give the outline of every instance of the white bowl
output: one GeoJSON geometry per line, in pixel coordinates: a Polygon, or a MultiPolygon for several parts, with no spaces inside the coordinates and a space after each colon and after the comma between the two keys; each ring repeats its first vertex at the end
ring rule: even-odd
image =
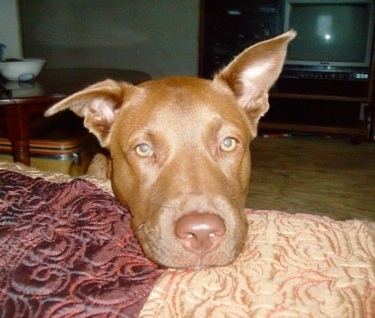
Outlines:
{"type": "Polygon", "coordinates": [[[20,61],[0,62],[0,72],[7,80],[16,81],[20,80],[23,81],[27,81],[32,79],[38,76],[46,62],[45,60],[41,59],[25,59],[20,61]]]}

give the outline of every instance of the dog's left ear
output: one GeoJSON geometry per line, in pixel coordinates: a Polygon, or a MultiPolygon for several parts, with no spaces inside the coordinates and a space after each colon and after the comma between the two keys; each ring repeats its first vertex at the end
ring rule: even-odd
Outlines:
{"type": "Polygon", "coordinates": [[[45,116],[50,116],[62,110],[70,109],[79,116],[84,118],[84,124],[86,128],[97,137],[102,147],[108,147],[113,124],[115,120],[116,115],[122,107],[125,107],[125,100],[130,100],[130,96],[140,89],[126,82],[118,82],[111,80],[107,80],[92,85],[83,90],[76,93],[66,98],[54,105],[45,112],[45,116]]]}
{"type": "Polygon", "coordinates": [[[229,86],[236,97],[240,105],[246,112],[251,122],[253,135],[256,136],[256,131],[259,120],[267,111],[269,107],[268,98],[268,92],[279,76],[282,69],[286,54],[288,44],[296,35],[296,31],[292,30],[270,40],[261,42],[248,48],[239,55],[227,66],[216,75],[213,80],[222,82],[229,86]]]}

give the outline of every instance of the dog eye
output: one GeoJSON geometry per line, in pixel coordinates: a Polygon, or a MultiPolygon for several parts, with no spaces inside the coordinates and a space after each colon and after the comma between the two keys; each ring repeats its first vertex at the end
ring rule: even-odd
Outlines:
{"type": "Polygon", "coordinates": [[[153,152],[149,145],[148,145],[144,143],[139,145],[136,148],[136,152],[139,156],[144,157],[149,157],[153,155],[153,152]]]}
{"type": "Polygon", "coordinates": [[[227,137],[222,141],[221,146],[220,146],[223,151],[228,152],[233,151],[235,148],[237,143],[235,139],[231,137],[227,137]]]}

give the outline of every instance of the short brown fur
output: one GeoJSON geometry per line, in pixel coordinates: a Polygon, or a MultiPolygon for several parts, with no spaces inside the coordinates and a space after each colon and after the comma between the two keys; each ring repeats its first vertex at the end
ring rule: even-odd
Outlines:
{"type": "Polygon", "coordinates": [[[133,217],[133,228],[146,255],[163,266],[179,268],[225,265],[234,261],[241,251],[247,235],[247,220],[243,212],[250,177],[250,142],[255,137],[258,122],[268,109],[268,92],[278,77],[284,61],[288,44],[295,36],[295,31],[289,31],[281,36],[255,45],[246,50],[211,80],[186,77],[173,77],[145,82],[137,86],[108,80],[96,84],[61,101],[46,112],[47,117],[67,108],[84,118],[85,126],[96,136],[103,147],[109,150],[110,158],[101,157],[95,158],[88,172],[104,177],[110,177],[115,195],[121,203],[129,207],[133,217]],[[188,230],[186,237],[184,231],[187,226],[188,230]]]}

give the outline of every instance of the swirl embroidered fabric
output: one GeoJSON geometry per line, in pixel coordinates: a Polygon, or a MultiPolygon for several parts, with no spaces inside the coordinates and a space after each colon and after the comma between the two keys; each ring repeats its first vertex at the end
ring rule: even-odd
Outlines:
{"type": "Polygon", "coordinates": [[[0,317],[137,317],[155,282],[163,271],[144,256],[130,226],[130,214],[109,194],[104,192],[85,180],[76,179],[68,183],[52,183],[39,178],[34,179],[11,171],[0,170],[0,317]]]}
{"type": "Polygon", "coordinates": [[[305,318],[309,317],[350,318],[375,318],[375,224],[359,220],[340,222],[324,217],[309,215],[293,215],[275,211],[266,211],[246,210],[250,224],[247,242],[244,251],[233,265],[197,271],[168,271],[159,279],[140,314],[142,318],[169,317],[266,317],[305,318]]]}

